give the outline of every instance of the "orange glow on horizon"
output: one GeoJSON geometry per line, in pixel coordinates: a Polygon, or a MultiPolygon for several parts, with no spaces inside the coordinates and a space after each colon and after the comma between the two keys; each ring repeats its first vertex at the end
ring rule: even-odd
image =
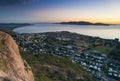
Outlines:
{"type": "Polygon", "coordinates": [[[58,22],[62,22],[75,21],[86,21],[94,23],[100,23],[113,24],[120,24],[120,19],[108,19],[110,18],[106,19],[96,19],[98,18],[94,19],[96,18],[92,19],[93,18],[87,19],[80,19],[74,18],[76,19],[72,18],[74,19],[62,19],[55,21],[58,22]]]}

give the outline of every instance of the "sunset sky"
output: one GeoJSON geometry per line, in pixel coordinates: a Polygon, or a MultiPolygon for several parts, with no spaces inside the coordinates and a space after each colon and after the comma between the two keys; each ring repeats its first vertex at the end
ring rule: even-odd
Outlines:
{"type": "Polygon", "coordinates": [[[116,24],[120,24],[120,0],[0,0],[0,23],[4,23],[19,22],[53,22],[70,21],[83,21],[98,22],[109,23],[116,24]]]}

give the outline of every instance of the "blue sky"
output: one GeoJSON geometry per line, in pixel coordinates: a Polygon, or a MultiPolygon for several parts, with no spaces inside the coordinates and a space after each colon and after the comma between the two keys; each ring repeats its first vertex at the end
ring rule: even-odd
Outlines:
{"type": "Polygon", "coordinates": [[[1,0],[0,3],[0,22],[53,22],[70,21],[86,21],[97,22],[114,23],[120,23],[120,4],[120,0],[1,0]]]}

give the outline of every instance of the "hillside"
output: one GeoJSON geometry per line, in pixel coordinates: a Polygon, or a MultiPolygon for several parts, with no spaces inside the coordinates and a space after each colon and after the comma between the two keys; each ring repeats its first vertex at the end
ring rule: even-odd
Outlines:
{"type": "Polygon", "coordinates": [[[91,75],[86,72],[80,64],[74,63],[69,60],[69,58],[63,57],[58,57],[51,55],[42,55],[44,54],[35,55],[28,52],[22,52],[24,51],[20,50],[22,56],[25,61],[23,61],[20,55],[18,47],[15,42],[11,36],[5,33],[1,32],[0,33],[0,81],[34,81],[34,79],[35,76],[35,81],[97,81],[91,75]],[[32,75],[32,71],[34,72],[33,73],[32,75]],[[31,71],[31,68],[33,70],[31,71]],[[34,76],[33,78],[33,75],[34,73],[34,76]],[[28,61],[28,65],[27,63],[28,61]]]}
{"type": "Polygon", "coordinates": [[[19,53],[19,49],[17,45],[11,36],[3,32],[0,32],[0,81],[34,81],[34,78],[30,67],[27,63],[26,61],[23,61],[19,53]]]}
{"type": "Polygon", "coordinates": [[[51,55],[46,55],[48,54],[44,55],[40,54],[38,55],[34,55],[28,52],[25,52],[21,51],[22,57],[29,63],[32,68],[33,72],[35,76],[35,81],[98,81],[95,79],[84,70],[80,64],[72,63],[68,58],[58,57],[51,55]]]}

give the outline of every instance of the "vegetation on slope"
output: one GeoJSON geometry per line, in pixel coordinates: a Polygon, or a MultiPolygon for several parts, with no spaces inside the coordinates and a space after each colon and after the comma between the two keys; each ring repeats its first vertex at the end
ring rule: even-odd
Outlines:
{"type": "Polygon", "coordinates": [[[86,72],[85,71],[80,64],[72,63],[68,58],[58,57],[50,55],[40,55],[42,54],[37,55],[29,54],[31,53],[21,51],[21,54],[23,58],[27,61],[32,68],[35,78],[35,81],[95,81],[95,79],[86,72]]]}
{"type": "Polygon", "coordinates": [[[120,61],[120,50],[115,50],[117,49],[113,50],[112,50],[108,56],[109,58],[114,59],[120,61]]]}
{"type": "Polygon", "coordinates": [[[92,48],[93,51],[97,51],[103,53],[104,54],[108,54],[115,48],[108,46],[97,46],[92,48]]]}

